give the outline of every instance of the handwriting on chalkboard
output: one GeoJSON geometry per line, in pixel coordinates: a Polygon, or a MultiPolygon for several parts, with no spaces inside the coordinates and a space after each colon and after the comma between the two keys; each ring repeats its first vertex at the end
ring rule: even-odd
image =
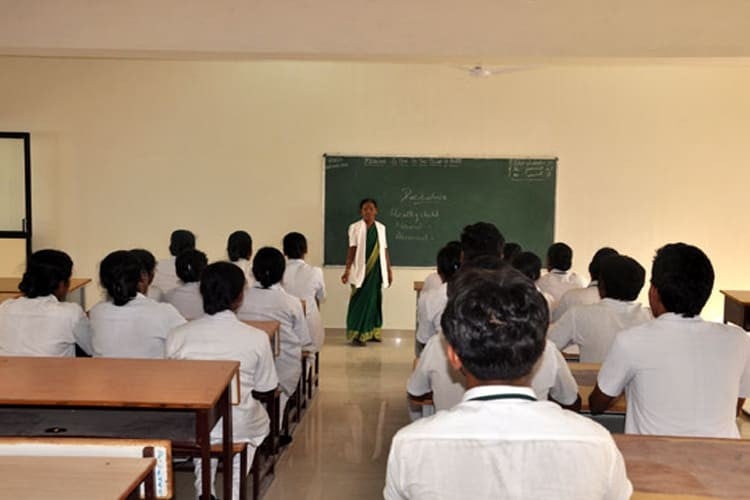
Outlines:
{"type": "Polygon", "coordinates": [[[447,195],[439,192],[425,192],[415,191],[409,187],[405,187],[401,189],[400,203],[409,202],[414,205],[418,205],[430,203],[434,203],[447,201],[448,199],[447,195]]]}
{"type": "Polygon", "coordinates": [[[554,164],[548,160],[520,159],[511,159],[508,169],[508,176],[514,181],[541,181],[546,180],[552,176],[554,172],[554,164]]]}

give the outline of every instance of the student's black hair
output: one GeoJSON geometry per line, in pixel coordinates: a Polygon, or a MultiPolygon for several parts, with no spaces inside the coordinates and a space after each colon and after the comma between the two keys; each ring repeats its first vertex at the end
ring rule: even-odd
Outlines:
{"type": "Polygon", "coordinates": [[[225,310],[231,310],[233,305],[237,300],[243,291],[246,281],[243,271],[236,265],[226,262],[217,262],[207,266],[202,273],[200,284],[200,290],[203,300],[203,307],[206,314],[213,315],[225,310]]]}
{"type": "Polygon", "coordinates": [[[512,261],[512,266],[535,283],[539,278],[541,274],[541,269],[542,265],[541,260],[534,252],[526,251],[518,254],[512,261]]]}
{"type": "Polygon", "coordinates": [[[699,315],[711,293],[714,281],[714,272],[711,262],[704,252],[694,246],[683,243],[672,243],[658,249],[652,265],[651,278],[651,283],[657,290],[662,303],[668,312],[679,314],[685,317],[691,317],[699,315]]]}
{"type": "Polygon", "coordinates": [[[558,241],[550,246],[547,253],[548,269],[556,269],[562,271],[567,271],[571,268],[573,252],[571,248],[566,244],[558,241]]]}
{"type": "Polygon", "coordinates": [[[256,280],[261,284],[263,288],[268,288],[282,280],[285,268],[285,262],[283,254],[277,249],[272,247],[262,247],[256,254],[253,260],[252,269],[253,274],[256,280]]]}
{"type": "Polygon", "coordinates": [[[599,279],[600,271],[600,266],[602,259],[606,258],[606,257],[619,254],[615,249],[608,247],[603,247],[598,250],[595,253],[588,267],[589,273],[592,281],[595,281],[599,279]]]}
{"type": "Polygon", "coordinates": [[[375,199],[371,198],[365,198],[360,201],[359,206],[360,212],[366,203],[372,203],[377,210],[378,206],[378,205],[375,199]]]}
{"type": "Polygon", "coordinates": [[[637,261],[630,257],[622,255],[611,255],[601,259],[600,265],[599,282],[600,290],[603,289],[605,293],[605,297],[623,301],[632,301],[637,298],[645,282],[645,270],[637,261]]]}
{"type": "Polygon", "coordinates": [[[197,250],[188,250],[178,255],[175,262],[176,273],[180,280],[185,283],[199,282],[202,274],[208,264],[207,256],[204,252],[197,250]]]}
{"type": "Polygon", "coordinates": [[[191,231],[183,229],[179,229],[171,232],[169,250],[171,254],[176,257],[181,253],[187,250],[195,249],[195,236],[191,231]]]}
{"type": "Polygon", "coordinates": [[[230,261],[235,262],[240,259],[248,259],[252,253],[252,239],[250,234],[245,231],[238,230],[230,234],[227,243],[227,251],[230,261]]]}
{"type": "Polygon", "coordinates": [[[478,222],[474,224],[465,226],[461,234],[460,240],[465,261],[473,259],[481,255],[493,255],[502,256],[504,243],[504,237],[494,224],[485,222],[478,222]]]}
{"type": "Polygon", "coordinates": [[[151,275],[155,272],[156,264],[156,260],[154,255],[149,251],[145,249],[138,248],[130,250],[130,251],[138,260],[141,266],[141,272],[151,275]]]}
{"type": "Polygon", "coordinates": [[[460,252],[460,246],[452,245],[450,243],[441,248],[437,255],[437,268],[439,273],[444,281],[448,282],[459,269],[461,265],[460,252]]]}
{"type": "Polygon", "coordinates": [[[503,257],[507,262],[511,262],[515,257],[523,251],[523,250],[520,244],[513,242],[509,242],[504,244],[503,251],[503,257]]]}
{"type": "Polygon", "coordinates": [[[283,239],[283,251],[286,256],[291,259],[302,259],[307,252],[307,241],[304,235],[298,232],[290,232],[285,235],[283,239]]]}
{"type": "Polygon", "coordinates": [[[26,270],[18,287],[21,292],[28,298],[44,297],[54,293],[61,283],[69,282],[72,272],[73,262],[69,255],[62,251],[50,249],[35,251],[31,256],[27,264],[26,270]]]}
{"type": "Polygon", "coordinates": [[[470,260],[464,260],[461,264],[461,270],[475,268],[489,270],[498,270],[507,266],[507,262],[499,255],[488,255],[480,255],[470,260]]]}
{"type": "Polygon", "coordinates": [[[495,271],[474,268],[458,273],[452,281],[453,289],[441,319],[441,325],[446,339],[460,358],[465,370],[480,380],[498,380],[511,381],[530,374],[535,364],[544,352],[549,313],[546,300],[536,289],[534,284],[514,269],[507,267],[501,270],[495,271]]]}
{"type": "Polygon", "coordinates": [[[139,260],[131,251],[119,250],[110,253],[101,261],[99,273],[100,280],[102,287],[106,289],[109,296],[116,306],[122,306],[126,304],[136,296],[138,289],[138,284],[141,279],[141,265],[139,260]]]}

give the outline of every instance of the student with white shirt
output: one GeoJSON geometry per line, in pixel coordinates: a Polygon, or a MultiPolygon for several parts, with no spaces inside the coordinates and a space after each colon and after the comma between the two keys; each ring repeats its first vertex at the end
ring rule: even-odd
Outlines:
{"type": "Polygon", "coordinates": [[[598,288],[598,284],[600,265],[602,259],[612,255],[619,255],[615,249],[608,247],[603,247],[595,253],[588,267],[591,280],[586,288],[577,288],[569,290],[563,294],[560,300],[551,315],[551,321],[554,322],[560,319],[564,313],[573,307],[579,305],[595,304],[601,300],[598,288]]]}
{"type": "MultiPolygon", "coordinates": [[[[300,299],[289,294],[281,286],[285,265],[283,254],[277,249],[270,247],[263,247],[254,256],[252,269],[255,280],[254,286],[246,289],[241,307],[237,310],[237,316],[242,320],[275,320],[280,322],[280,354],[275,361],[281,390],[279,419],[282,419],[288,400],[295,391],[302,372],[302,350],[312,350],[313,346],[300,299]]],[[[291,441],[291,436],[282,436],[284,445],[291,441]]]]}
{"type": "Polygon", "coordinates": [[[536,284],[541,275],[541,260],[534,252],[526,251],[518,254],[511,262],[512,266],[535,283],[536,288],[544,297],[547,302],[549,309],[552,310],[554,299],[549,293],[545,292],[536,284]]]}
{"type": "Polygon", "coordinates": [[[393,439],[389,454],[384,494],[385,500],[477,498],[628,499],[633,488],[626,476],[624,461],[609,432],[595,422],[548,401],[539,401],[529,385],[544,350],[548,316],[546,303],[529,280],[510,268],[494,271],[474,268],[460,272],[451,283],[453,287],[442,320],[449,364],[466,375],[467,390],[461,402],[451,409],[417,421],[400,430],[393,439]]]}
{"type": "Polygon", "coordinates": [[[164,294],[153,282],[155,277],[156,267],[156,260],[153,254],[149,250],[139,248],[130,250],[131,253],[137,258],[141,265],[142,280],[138,288],[139,292],[154,300],[158,301],[162,300],[164,294]]]}
{"type": "Polygon", "coordinates": [[[138,358],[164,358],[166,336],[169,331],[185,323],[185,320],[171,304],[159,303],[147,297],[138,291],[142,280],[141,265],[137,258],[129,251],[120,250],[111,253],[104,258],[100,264],[100,283],[107,293],[107,299],[95,305],[89,313],[92,330],[93,355],[97,357],[138,358]]]}
{"type": "Polygon", "coordinates": [[[164,297],[164,301],[173,305],[182,316],[189,321],[199,318],[204,314],[203,301],[200,291],[200,282],[201,276],[208,263],[207,257],[204,252],[197,250],[189,250],[180,254],[176,260],[176,270],[181,283],[180,285],[166,293],[164,297]]]}
{"type": "Polygon", "coordinates": [[[188,230],[183,229],[179,229],[171,232],[169,249],[171,257],[160,260],[157,264],[154,280],[155,286],[164,293],[180,285],[176,271],[176,257],[181,253],[185,251],[195,249],[196,240],[194,234],[188,230]]]}
{"type": "Polygon", "coordinates": [[[735,326],[703,321],[699,315],[711,293],[714,281],[714,271],[708,257],[696,247],[682,243],[667,244],[657,251],[652,267],[649,301],[655,319],[618,334],[599,372],[597,384],[589,399],[592,414],[606,410],[624,389],[627,405],[625,432],[637,434],[740,438],[735,418],[741,405],[750,394],[750,338],[746,332],[735,326]]]}
{"type": "Polygon", "coordinates": [[[310,336],[317,352],[322,348],[325,338],[325,332],[320,314],[319,303],[326,298],[326,289],[322,269],[318,267],[311,266],[303,260],[307,252],[307,240],[303,234],[296,232],[290,232],[283,237],[283,250],[287,259],[282,281],[283,288],[289,293],[305,302],[305,315],[310,336]]]}
{"type": "Polygon", "coordinates": [[[559,321],[551,325],[547,336],[561,351],[570,345],[577,345],[580,350],[580,361],[586,363],[603,363],[618,332],[644,323],[652,319],[650,311],[639,303],[635,302],[643,286],[645,278],[645,269],[634,259],[621,255],[613,255],[602,259],[598,285],[598,289],[602,299],[594,304],[576,306],[565,313],[559,321]]]}
{"type": "MultiPolygon", "coordinates": [[[[239,321],[235,313],[242,302],[245,283],[244,274],[232,263],[218,262],[207,267],[202,276],[200,288],[204,303],[205,315],[198,319],[171,331],[167,337],[166,356],[171,359],[202,360],[226,360],[239,361],[240,403],[232,406],[232,420],[233,442],[248,442],[248,470],[240,471],[239,455],[235,455],[233,462],[233,499],[239,499],[239,481],[242,474],[247,475],[256,449],[269,433],[269,417],[264,407],[252,397],[252,390],[263,392],[274,390],[279,385],[268,337],[265,332],[249,326],[239,321]]],[[[201,459],[196,459],[195,464],[195,492],[202,491],[201,459]]],[[[211,443],[222,443],[222,424],[221,419],[211,431],[211,443]]],[[[218,460],[212,458],[212,491],[215,496],[214,481],[218,460]]]]}
{"type": "Polygon", "coordinates": [[[440,250],[437,255],[437,267],[441,282],[440,286],[420,293],[417,308],[417,328],[415,336],[415,354],[419,357],[429,339],[440,331],[440,317],[447,301],[447,283],[460,267],[460,247],[449,243],[440,250]]]}
{"type": "Polygon", "coordinates": [[[537,284],[541,290],[551,295],[554,299],[553,306],[553,312],[565,292],[572,289],[579,289],[584,287],[583,280],[575,273],[571,271],[573,251],[566,243],[558,242],[550,246],[547,253],[547,265],[548,273],[540,277],[537,284]]]}
{"type": "Polygon", "coordinates": [[[494,224],[486,222],[478,222],[473,224],[465,226],[462,231],[460,238],[462,256],[462,264],[484,255],[503,257],[504,239],[502,234],[494,224]]]}
{"type": "MultiPolygon", "coordinates": [[[[443,281],[437,271],[431,273],[424,279],[420,294],[439,287],[442,285],[443,281]]],[[[461,245],[460,241],[451,241],[446,244],[446,247],[450,247],[455,248],[455,250],[460,256],[461,249],[461,245]]]]}
{"type": "Polygon", "coordinates": [[[245,275],[248,286],[251,286],[254,280],[252,274],[251,268],[252,244],[252,239],[250,234],[245,231],[239,230],[230,234],[227,243],[227,252],[229,260],[240,268],[245,275]]]}
{"type": "Polygon", "coordinates": [[[0,304],[0,356],[75,356],[75,347],[77,343],[87,354],[92,352],[89,322],[80,305],[66,302],[65,298],[69,289],[73,263],[70,257],[62,251],[47,249],[34,252],[29,259],[26,270],[19,285],[19,290],[23,293],[22,297],[7,300],[0,304]]]}

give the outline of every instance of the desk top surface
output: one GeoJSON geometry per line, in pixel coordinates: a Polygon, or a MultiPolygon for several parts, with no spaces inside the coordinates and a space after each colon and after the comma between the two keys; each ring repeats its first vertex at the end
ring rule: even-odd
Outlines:
{"type": "Polygon", "coordinates": [[[414,291],[420,292],[422,289],[424,285],[424,281],[414,281],[413,283],[413,287],[414,291]]]}
{"type": "Polygon", "coordinates": [[[154,468],[155,458],[66,457],[33,456],[0,456],[0,481],[3,498],[33,498],[39,500],[60,500],[90,498],[122,499],[135,489],[154,468]]]}
{"type": "MultiPolygon", "coordinates": [[[[0,293],[20,294],[18,288],[21,278],[19,277],[0,277],[0,293]]],[[[71,278],[71,280],[69,292],[72,292],[90,283],[92,279],[88,278],[71,278]]]]}
{"type": "MultiPolygon", "coordinates": [[[[590,395],[593,391],[594,387],[593,385],[579,385],[579,391],[582,401],[581,411],[585,412],[589,412],[589,405],[588,400],[590,395]]],[[[626,413],[627,404],[624,395],[619,396],[613,404],[605,413],[611,413],[622,414],[626,413]]]]}
{"type": "Polygon", "coordinates": [[[725,290],[720,290],[721,293],[737,302],[739,302],[746,306],[750,306],[750,291],[725,290]]]}
{"type": "Polygon", "coordinates": [[[574,378],[579,386],[596,386],[598,373],[601,367],[601,364],[595,363],[591,363],[569,362],[568,365],[574,378]]]}
{"type": "Polygon", "coordinates": [[[123,407],[137,408],[208,409],[214,406],[239,369],[239,363],[234,361],[201,361],[95,358],[15,357],[0,357],[0,405],[123,407]]]}
{"type": "Polygon", "coordinates": [[[634,489],[639,495],[633,498],[663,498],[657,495],[669,495],[669,498],[747,498],[750,473],[750,441],[737,439],[682,438],[615,434],[614,438],[625,459],[628,476],[633,484],[634,489]]]}

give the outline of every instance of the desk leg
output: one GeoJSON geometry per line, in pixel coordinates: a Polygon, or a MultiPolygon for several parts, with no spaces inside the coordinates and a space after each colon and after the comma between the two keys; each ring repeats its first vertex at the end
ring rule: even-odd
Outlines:
{"type": "Polygon", "coordinates": [[[210,439],[209,410],[199,410],[197,413],[196,429],[197,433],[197,441],[201,451],[202,487],[201,498],[206,499],[211,499],[211,482],[212,484],[210,457],[210,450],[211,446],[210,439]]]}
{"type": "MultiPolygon", "coordinates": [[[[233,440],[232,417],[232,409],[230,393],[231,385],[228,385],[221,397],[219,403],[221,407],[221,411],[223,426],[223,466],[224,498],[228,500],[232,499],[232,491],[233,483],[232,479],[233,471],[233,440]]],[[[239,474],[246,474],[244,470],[239,474]]]]}

